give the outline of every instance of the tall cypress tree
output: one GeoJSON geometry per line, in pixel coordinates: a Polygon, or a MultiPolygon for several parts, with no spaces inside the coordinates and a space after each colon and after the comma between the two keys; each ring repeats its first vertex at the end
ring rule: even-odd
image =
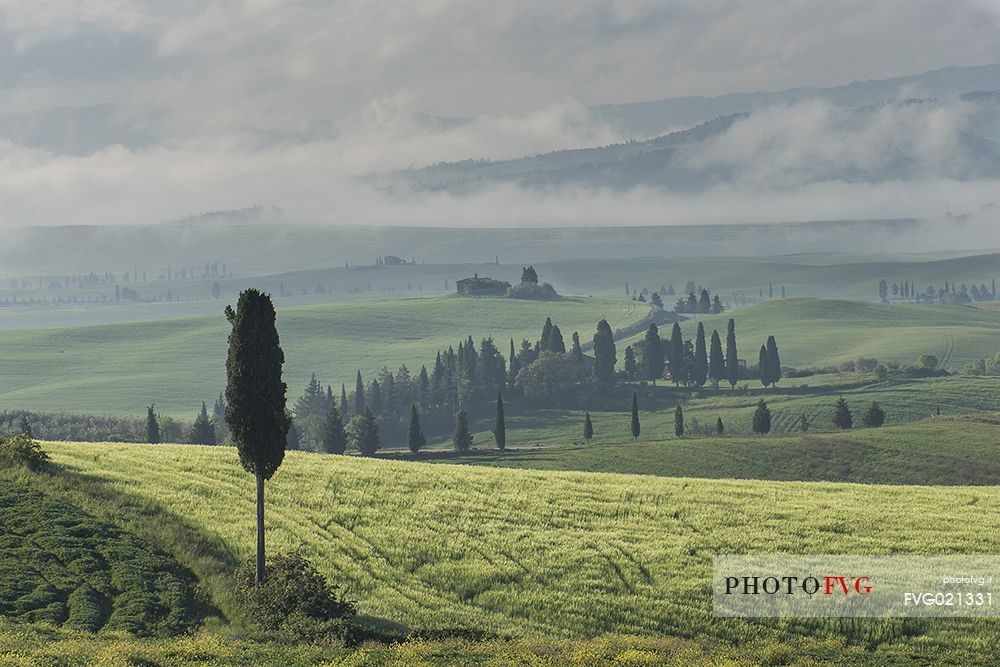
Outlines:
{"type": "Polygon", "coordinates": [[[342,389],[340,401],[339,409],[342,419],[346,419],[348,412],[348,405],[346,391],[346,387],[344,383],[342,383],[342,389]]]}
{"type": "Polygon", "coordinates": [[[631,423],[630,428],[633,439],[637,440],[640,434],[640,426],[638,410],[637,397],[636,393],[633,391],[631,414],[631,423]]]}
{"type": "Polygon", "coordinates": [[[539,343],[540,349],[542,352],[550,350],[552,331],[553,333],[553,325],[551,317],[547,317],[544,323],[539,343]]]}
{"type": "Polygon", "coordinates": [[[416,403],[411,404],[407,435],[408,446],[412,454],[417,454],[426,444],[426,439],[423,434],[421,428],[416,403]]]}
{"type": "Polygon", "coordinates": [[[588,443],[592,440],[594,433],[591,417],[589,411],[585,413],[585,420],[583,432],[583,436],[586,442],[588,443]]]}
{"type": "Polygon", "coordinates": [[[612,331],[606,319],[602,319],[598,322],[597,331],[594,337],[594,351],[595,361],[593,369],[593,378],[597,383],[614,384],[615,378],[616,350],[612,331]]]}
{"type": "MultiPolygon", "coordinates": [[[[572,335],[572,354],[577,364],[583,364],[583,353],[578,331],[574,331],[572,335]]],[[[511,340],[511,347],[513,353],[513,340],[511,340]]]]}
{"type": "Polygon", "coordinates": [[[266,577],[264,562],[264,482],[271,477],[283,461],[290,422],[286,409],[286,386],[281,377],[284,357],[275,323],[276,315],[270,297],[254,289],[247,289],[240,294],[236,310],[227,305],[226,316],[232,326],[227,357],[226,419],[243,468],[255,476],[257,489],[257,546],[256,583],[262,584],[266,577]]]}
{"type": "Polygon", "coordinates": [[[659,335],[656,324],[650,324],[645,336],[644,363],[645,361],[644,375],[646,379],[655,381],[663,376],[665,363],[665,354],[662,341],[659,335]]]}
{"type": "Polygon", "coordinates": [[[708,375],[709,366],[706,347],[705,329],[702,322],[699,321],[697,328],[694,355],[694,363],[693,376],[695,384],[699,388],[705,385],[708,375]]]}
{"type": "Polygon", "coordinates": [[[709,375],[714,389],[718,389],[720,383],[724,377],[725,373],[725,361],[723,355],[720,336],[717,330],[713,330],[710,343],[709,362],[709,375]]]}
{"type": "Polygon", "coordinates": [[[768,367],[768,377],[771,385],[775,385],[781,380],[781,365],[778,350],[774,335],[768,337],[766,344],[768,367]]]}
{"type": "Polygon", "coordinates": [[[563,354],[566,352],[565,342],[561,331],[557,325],[553,325],[549,341],[549,350],[554,353],[563,354]]]}
{"type": "Polygon", "coordinates": [[[328,409],[323,428],[320,445],[321,451],[330,454],[344,454],[347,446],[347,436],[341,412],[335,404],[331,403],[328,409]]]}
{"type": "Polygon", "coordinates": [[[355,404],[355,415],[362,415],[364,412],[366,404],[365,397],[365,390],[360,370],[358,370],[356,375],[355,404]]]}
{"type": "Polygon", "coordinates": [[[504,406],[503,401],[502,394],[498,391],[496,405],[496,418],[493,432],[497,446],[500,451],[504,451],[506,445],[505,422],[504,406]]]}
{"type": "Polygon", "coordinates": [[[675,433],[676,437],[682,437],[685,431],[683,410],[681,405],[679,402],[675,408],[674,414],[675,428],[675,433]]]}
{"type": "Polygon", "coordinates": [[[154,411],[155,405],[154,403],[147,408],[147,442],[151,444],[159,444],[161,441],[160,431],[157,417],[154,411]]]}
{"type": "Polygon", "coordinates": [[[735,330],[735,323],[734,319],[730,318],[727,325],[726,362],[726,376],[732,388],[734,389],[739,379],[739,366],[737,344],[735,330]]]}
{"type": "Polygon", "coordinates": [[[770,371],[771,373],[771,366],[768,358],[766,346],[762,345],[759,352],[759,361],[760,381],[765,388],[771,384],[770,371]]]}
{"type": "Polygon", "coordinates": [[[455,428],[453,436],[453,445],[456,452],[464,453],[469,451],[474,437],[470,434],[467,416],[465,410],[460,410],[455,417],[455,428]]]}
{"type": "Polygon", "coordinates": [[[675,385],[685,381],[687,377],[687,371],[685,365],[685,356],[684,343],[679,323],[675,322],[672,330],[670,346],[670,373],[675,385]]]}
{"type": "Polygon", "coordinates": [[[511,337],[509,354],[507,380],[508,386],[514,387],[517,377],[520,370],[520,362],[515,349],[513,338],[511,337]]]}

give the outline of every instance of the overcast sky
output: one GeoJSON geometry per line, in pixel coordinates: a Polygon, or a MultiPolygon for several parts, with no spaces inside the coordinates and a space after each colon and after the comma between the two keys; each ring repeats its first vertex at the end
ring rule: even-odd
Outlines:
{"type": "Polygon", "coordinates": [[[329,208],[317,188],[341,193],[346,175],[466,157],[508,157],[565,147],[596,145],[625,138],[588,117],[588,105],[754,90],[830,85],[913,73],[942,67],[1000,62],[1000,0],[801,0],[744,2],[724,0],[565,0],[277,1],[0,0],[0,114],[53,107],[114,103],[121,125],[154,141],[140,148],[108,147],[93,154],[70,156],[0,142],[0,223],[17,224],[159,218],[209,208],[241,207],[255,201],[295,209],[295,201],[313,200],[308,213],[329,208]],[[419,113],[477,117],[474,123],[451,130],[429,129],[419,121],[419,113]]]}

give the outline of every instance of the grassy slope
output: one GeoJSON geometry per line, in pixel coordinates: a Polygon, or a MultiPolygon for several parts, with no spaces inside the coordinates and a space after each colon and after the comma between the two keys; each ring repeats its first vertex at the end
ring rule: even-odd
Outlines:
{"type": "MultiPolygon", "coordinates": [[[[691,477],[929,485],[1000,484],[1000,425],[979,421],[943,418],[909,425],[824,434],[800,433],[762,437],[735,436],[674,438],[655,440],[645,437],[638,441],[605,439],[602,443],[517,447],[504,453],[483,451],[465,457],[429,458],[435,461],[546,470],[567,470],[691,477]]],[[[627,415],[619,419],[627,423],[627,415]]]]}
{"type": "MultiPolygon", "coordinates": [[[[228,326],[220,311],[218,316],[80,328],[0,332],[0,349],[17,350],[17,355],[0,355],[0,408],[19,408],[46,411],[141,413],[153,401],[161,412],[192,418],[201,400],[211,402],[225,386],[224,364],[228,326]]],[[[297,396],[313,371],[326,383],[352,387],[356,368],[369,376],[384,364],[393,369],[406,362],[415,374],[422,362],[432,367],[436,350],[457,344],[470,334],[477,340],[492,335],[504,352],[509,337],[537,339],[546,316],[551,316],[567,338],[577,329],[586,341],[600,316],[608,317],[613,327],[621,327],[644,317],[645,310],[625,301],[577,298],[546,302],[448,297],[425,298],[278,309],[278,327],[286,357],[285,376],[292,397],[297,396]]]]}
{"type": "MultiPolygon", "coordinates": [[[[268,487],[268,543],[272,549],[299,548],[358,597],[363,613],[410,627],[468,626],[522,635],[592,635],[610,632],[666,633],[690,636],[701,633],[730,638],[747,637],[748,626],[712,620],[708,592],[712,554],[785,551],[791,553],[995,553],[1000,546],[1000,498],[992,487],[910,487],[657,478],[590,473],[484,469],[466,466],[438,466],[292,453],[268,487]],[[954,520],[974,508],[975,521],[954,520]]],[[[253,552],[253,487],[230,448],[54,443],[47,445],[57,463],[119,492],[134,494],[183,518],[191,528],[222,543],[239,559],[253,552]]],[[[897,620],[840,627],[858,640],[871,632],[896,636],[904,628],[897,620]]],[[[985,623],[974,630],[980,638],[996,634],[996,625],[985,623]]],[[[918,630],[934,633],[945,625],[918,630]]]]}
{"type": "MultiPolygon", "coordinates": [[[[842,395],[852,410],[857,428],[862,428],[861,417],[869,403],[876,400],[886,413],[886,425],[901,425],[939,415],[946,417],[996,411],[1000,406],[1000,378],[958,376],[878,382],[871,375],[833,374],[786,381],[780,388],[764,390],[758,385],[746,394],[728,389],[704,391],[701,398],[669,388],[629,386],[622,387],[618,410],[590,409],[595,431],[594,443],[611,445],[630,442],[629,413],[631,390],[638,389],[642,440],[674,440],[674,404],[682,402],[689,435],[696,435],[695,421],[704,429],[714,429],[717,418],[722,417],[727,435],[752,435],[752,415],[759,399],[765,399],[772,413],[772,433],[799,433],[801,415],[806,414],[811,433],[838,431],[832,422],[835,401],[842,395]]],[[[508,444],[512,446],[561,444],[581,442],[585,408],[535,410],[522,399],[505,400],[508,444]]],[[[476,445],[492,446],[493,415],[487,412],[474,422],[476,445]]],[[[433,445],[450,447],[450,441],[433,445]]],[[[388,447],[403,445],[390,441],[388,447]]]]}

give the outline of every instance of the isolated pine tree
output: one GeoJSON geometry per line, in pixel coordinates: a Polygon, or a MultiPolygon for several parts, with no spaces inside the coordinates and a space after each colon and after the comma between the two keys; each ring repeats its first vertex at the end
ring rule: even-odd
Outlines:
{"type": "Polygon", "coordinates": [[[697,387],[703,387],[707,380],[709,368],[709,363],[707,355],[706,344],[705,330],[702,322],[699,322],[697,328],[694,353],[694,361],[693,376],[694,382],[697,387]]]}
{"type": "Polygon", "coordinates": [[[409,420],[407,432],[407,442],[411,453],[416,454],[426,445],[426,440],[421,428],[416,404],[411,404],[409,420]]]}
{"type": "Polygon", "coordinates": [[[663,346],[663,342],[658,333],[658,327],[654,324],[650,324],[645,335],[644,358],[644,378],[654,381],[663,377],[665,366],[665,351],[663,346]]]}
{"type": "Polygon", "coordinates": [[[735,330],[735,319],[729,318],[727,328],[726,359],[726,376],[732,388],[734,389],[739,379],[739,366],[737,344],[735,330]]]}
{"type": "Polygon", "coordinates": [[[469,451],[472,445],[473,437],[470,432],[466,412],[461,410],[455,415],[455,427],[453,435],[453,444],[455,452],[465,453],[469,451]]]}
{"type": "Polygon", "coordinates": [[[685,431],[683,410],[681,404],[678,403],[675,408],[674,414],[675,428],[675,433],[676,437],[682,437],[685,431]]]}
{"type": "Polygon", "coordinates": [[[640,425],[636,392],[633,392],[631,414],[631,421],[630,428],[633,439],[637,440],[640,434],[640,425]]]}
{"type": "Polygon", "coordinates": [[[671,377],[675,385],[677,385],[686,380],[687,372],[685,365],[685,356],[684,343],[681,330],[679,324],[675,322],[672,329],[670,345],[670,369],[671,377]]]}
{"type": "Polygon", "coordinates": [[[714,389],[718,389],[725,372],[725,360],[723,354],[720,337],[717,330],[713,330],[710,345],[708,375],[714,389]]]}
{"type": "Polygon", "coordinates": [[[588,443],[592,440],[594,433],[591,417],[589,411],[585,413],[585,421],[584,425],[583,434],[584,440],[588,443]]]}
{"type": "Polygon", "coordinates": [[[765,401],[762,399],[759,401],[752,418],[752,429],[754,433],[761,434],[768,434],[771,428],[771,413],[765,401]]]}
{"type": "Polygon", "coordinates": [[[365,456],[373,456],[380,447],[379,431],[377,421],[371,410],[366,406],[359,421],[357,431],[355,434],[356,442],[360,453],[365,456]]]}
{"type": "Polygon", "coordinates": [[[615,378],[616,350],[612,331],[606,319],[601,319],[598,323],[596,333],[594,337],[594,350],[595,362],[593,368],[593,378],[596,382],[604,384],[614,384],[615,378]]]}
{"type": "Polygon", "coordinates": [[[356,373],[356,386],[354,399],[355,405],[355,415],[362,415],[364,412],[366,403],[365,398],[365,391],[360,370],[356,373]]]}
{"type": "Polygon", "coordinates": [[[884,411],[876,401],[872,401],[869,405],[862,416],[862,420],[865,425],[871,427],[878,427],[883,425],[886,416],[884,411]]]}
{"type": "Polygon", "coordinates": [[[155,404],[148,406],[147,413],[147,423],[146,427],[147,433],[147,442],[153,444],[157,444],[161,442],[161,436],[157,417],[154,411],[155,404]]]}
{"type": "Polygon", "coordinates": [[[191,444],[212,445],[216,445],[216,437],[215,430],[208,415],[206,403],[202,402],[201,410],[193,424],[190,439],[191,444]]]}
{"type": "Polygon", "coordinates": [[[253,288],[241,292],[235,311],[227,305],[226,316],[232,326],[227,357],[226,420],[244,469],[255,476],[257,489],[257,557],[256,580],[259,586],[266,578],[264,562],[264,482],[271,477],[283,461],[290,422],[286,409],[286,384],[281,380],[284,357],[275,323],[275,311],[269,296],[253,288]]]}
{"type": "Polygon", "coordinates": [[[329,454],[344,454],[347,448],[348,440],[342,415],[339,409],[335,404],[331,403],[326,416],[323,427],[320,445],[322,451],[329,454]]]}
{"type": "Polygon", "coordinates": [[[506,444],[505,418],[502,394],[498,391],[496,405],[496,414],[495,425],[493,431],[495,441],[499,450],[504,452],[506,444]]]}
{"type": "Polygon", "coordinates": [[[845,430],[853,428],[853,416],[845,399],[841,396],[836,403],[833,419],[833,424],[838,428],[845,430]]]}

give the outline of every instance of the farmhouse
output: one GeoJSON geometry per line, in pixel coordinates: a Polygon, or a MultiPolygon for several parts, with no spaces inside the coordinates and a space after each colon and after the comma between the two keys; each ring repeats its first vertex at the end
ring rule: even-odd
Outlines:
{"type": "Polygon", "coordinates": [[[457,294],[465,296],[505,296],[510,288],[510,283],[487,277],[480,278],[477,273],[474,277],[461,279],[456,282],[457,294]]]}

